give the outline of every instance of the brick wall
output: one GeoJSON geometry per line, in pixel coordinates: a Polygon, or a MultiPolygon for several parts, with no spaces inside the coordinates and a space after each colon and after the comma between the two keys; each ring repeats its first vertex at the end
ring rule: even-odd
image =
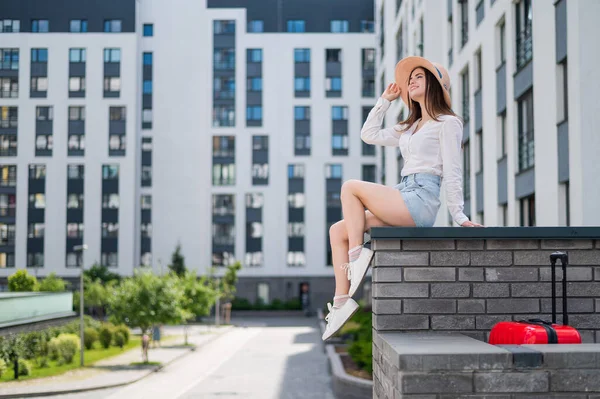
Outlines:
{"type": "MultiPolygon", "coordinates": [[[[474,229],[487,237],[480,239],[460,239],[438,238],[429,240],[417,239],[413,236],[398,234],[396,239],[386,228],[379,230],[382,234],[372,231],[372,247],[375,251],[372,273],[373,326],[376,334],[381,331],[437,331],[458,332],[486,342],[491,327],[499,321],[538,318],[551,319],[550,254],[559,249],[569,254],[568,283],[567,292],[569,296],[569,324],[580,330],[584,343],[600,342],[600,239],[533,239],[527,238],[509,239],[503,233],[503,239],[489,238],[497,231],[518,231],[514,229],[474,229]]],[[[558,311],[562,311],[560,298],[562,273],[559,267],[557,271],[558,311]]],[[[555,229],[556,236],[572,237],[574,229],[555,229]]],[[[530,228],[531,235],[548,230],[530,228]]],[[[408,229],[398,229],[398,231],[416,231],[408,229]]]]}

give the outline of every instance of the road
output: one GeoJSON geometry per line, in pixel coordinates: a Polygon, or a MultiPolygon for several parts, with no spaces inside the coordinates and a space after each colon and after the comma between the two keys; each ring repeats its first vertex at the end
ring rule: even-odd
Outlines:
{"type": "Polygon", "coordinates": [[[323,351],[315,318],[265,318],[261,319],[237,319],[235,323],[241,327],[228,332],[211,343],[142,380],[126,387],[60,396],[66,399],[197,399],[238,399],[242,398],[255,399],[333,399],[330,376],[327,367],[327,360],[323,351]]]}

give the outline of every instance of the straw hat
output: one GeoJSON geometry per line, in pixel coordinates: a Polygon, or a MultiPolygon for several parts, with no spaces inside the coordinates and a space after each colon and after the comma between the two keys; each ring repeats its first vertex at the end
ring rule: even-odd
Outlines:
{"type": "Polygon", "coordinates": [[[422,57],[415,56],[411,56],[402,59],[397,64],[395,68],[395,77],[396,83],[401,90],[401,95],[403,100],[406,105],[409,105],[408,98],[408,81],[411,73],[415,68],[420,67],[430,71],[437,79],[441,86],[444,94],[444,98],[448,106],[451,107],[451,100],[449,91],[450,87],[450,78],[446,69],[441,64],[432,62],[422,57]]]}

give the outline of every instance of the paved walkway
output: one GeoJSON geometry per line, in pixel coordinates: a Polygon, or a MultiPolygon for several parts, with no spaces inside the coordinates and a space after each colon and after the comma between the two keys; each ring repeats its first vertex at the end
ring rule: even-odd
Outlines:
{"type": "MultiPolygon", "coordinates": [[[[141,362],[141,348],[135,348],[117,356],[97,362],[92,366],[74,370],[58,376],[21,381],[7,382],[0,384],[0,398],[27,397],[50,393],[58,394],[66,392],[81,391],[103,387],[127,384],[145,377],[156,371],[160,366],[132,366],[131,363],[141,362]]],[[[183,346],[183,327],[165,327],[162,347],[149,349],[149,362],[160,362],[163,367],[173,361],[191,352],[191,348],[183,346]]],[[[217,328],[209,326],[189,326],[188,342],[198,347],[215,339],[232,328],[228,327],[217,328]]]]}

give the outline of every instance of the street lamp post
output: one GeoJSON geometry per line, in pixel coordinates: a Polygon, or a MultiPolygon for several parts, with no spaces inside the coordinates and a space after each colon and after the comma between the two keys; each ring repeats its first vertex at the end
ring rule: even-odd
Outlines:
{"type": "Polygon", "coordinates": [[[80,348],[80,366],[83,367],[84,365],[84,319],[83,315],[84,311],[84,282],[83,278],[84,274],[83,256],[83,252],[89,248],[85,243],[81,245],[77,245],[73,247],[74,252],[81,253],[81,259],[76,259],[81,261],[80,284],[80,348]]]}

